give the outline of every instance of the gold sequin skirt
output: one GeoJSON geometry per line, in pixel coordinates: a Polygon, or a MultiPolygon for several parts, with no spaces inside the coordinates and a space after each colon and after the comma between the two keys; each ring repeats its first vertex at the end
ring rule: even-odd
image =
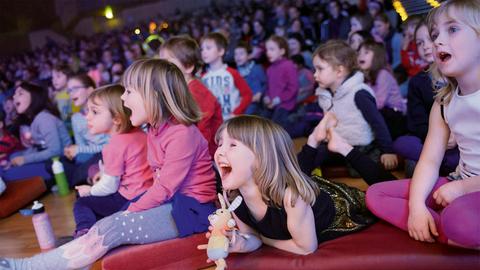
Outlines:
{"type": "Polygon", "coordinates": [[[330,240],[344,235],[364,229],[375,222],[376,220],[375,216],[367,209],[365,202],[365,193],[357,188],[351,187],[341,183],[336,183],[323,178],[314,171],[311,178],[319,185],[320,189],[331,197],[335,208],[335,215],[333,220],[329,227],[321,232],[320,233],[318,238],[322,241],[330,240]]]}

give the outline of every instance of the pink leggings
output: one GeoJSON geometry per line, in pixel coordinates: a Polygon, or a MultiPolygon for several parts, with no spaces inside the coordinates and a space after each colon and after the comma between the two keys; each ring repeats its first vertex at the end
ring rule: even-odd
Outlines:
{"type": "MultiPolygon", "coordinates": [[[[431,213],[435,222],[439,234],[438,241],[446,244],[448,239],[466,247],[476,248],[480,247],[480,192],[474,192],[458,198],[444,208],[436,203],[431,195],[442,185],[448,183],[447,179],[442,177],[438,180],[426,201],[426,205],[431,213]]],[[[408,213],[408,203],[410,183],[409,179],[377,183],[369,187],[366,194],[366,200],[367,206],[373,214],[401,229],[407,231],[408,213]]]]}

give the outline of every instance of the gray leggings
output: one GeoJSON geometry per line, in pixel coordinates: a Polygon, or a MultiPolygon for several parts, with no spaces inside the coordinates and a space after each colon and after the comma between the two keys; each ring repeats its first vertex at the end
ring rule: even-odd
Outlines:
{"type": "Polygon", "coordinates": [[[172,208],[172,204],[165,204],[155,208],[140,212],[124,214],[122,212],[118,212],[99,221],[85,235],[51,251],[30,258],[20,259],[8,259],[0,258],[0,269],[33,270],[33,269],[44,270],[56,269],[60,270],[67,269],[81,269],[87,267],[103,256],[110,250],[121,245],[128,244],[144,244],[171,239],[178,237],[178,232],[174,221],[171,214],[172,208]]]}

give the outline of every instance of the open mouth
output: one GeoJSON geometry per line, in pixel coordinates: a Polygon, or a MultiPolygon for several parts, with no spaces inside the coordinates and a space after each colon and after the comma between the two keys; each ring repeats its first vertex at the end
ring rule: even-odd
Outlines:
{"type": "Polygon", "coordinates": [[[439,58],[441,62],[445,62],[449,60],[451,57],[452,56],[448,53],[444,52],[440,52],[438,55],[439,58]]]}
{"type": "Polygon", "coordinates": [[[358,63],[360,65],[364,65],[365,64],[365,60],[359,60],[358,63]]]}
{"type": "Polygon", "coordinates": [[[228,176],[231,172],[232,171],[232,167],[227,164],[223,163],[222,163],[220,164],[219,165],[219,169],[222,180],[223,179],[228,176]]]}
{"type": "Polygon", "coordinates": [[[17,109],[21,104],[20,102],[15,102],[14,105],[17,109]]]}

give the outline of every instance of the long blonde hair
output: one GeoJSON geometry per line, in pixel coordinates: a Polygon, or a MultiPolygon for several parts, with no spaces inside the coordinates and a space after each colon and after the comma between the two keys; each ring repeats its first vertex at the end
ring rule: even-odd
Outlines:
{"type": "Polygon", "coordinates": [[[123,75],[122,82],[126,89],[133,89],[140,92],[142,97],[148,117],[148,122],[154,126],[167,120],[172,117],[181,124],[190,125],[198,122],[201,118],[201,113],[188,88],[182,72],[173,64],[161,59],[142,59],[136,61],[129,66],[123,75]]]}
{"type": "MultiPolygon", "coordinates": [[[[431,10],[427,17],[427,22],[430,35],[436,26],[436,22],[439,16],[444,14],[452,18],[451,13],[453,9],[457,11],[461,15],[454,18],[470,27],[480,36],[480,1],[476,0],[450,0],[445,2],[444,2],[438,7],[431,10]]],[[[435,97],[436,101],[446,105],[450,102],[453,93],[457,87],[458,84],[455,78],[443,75],[434,62],[431,67],[431,71],[434,85],[444,84],[444,86],[439,89],[435,97]]],[[[431,42],[434,42],[433,37],[431,42]]]]}
{"type": "Polygon", "coordinates": [[[268,205],[278,207],[282,207],[285,193],[287,187],[291,189],[292,193],[292,206],[299,196],[310,205],[313,205],[320,190],[317,184],[302,172],[293,149],[293,144],[287,132],[281,127],[270,120],[257,116],[244,115],[228,119],[221,125],[216,134],[217,143],[221,134],[225,129],[229,136],[243,143],[255,154],[256,158],[253,170],[253,177],[262,195],[262,200],[268,205]]]}

